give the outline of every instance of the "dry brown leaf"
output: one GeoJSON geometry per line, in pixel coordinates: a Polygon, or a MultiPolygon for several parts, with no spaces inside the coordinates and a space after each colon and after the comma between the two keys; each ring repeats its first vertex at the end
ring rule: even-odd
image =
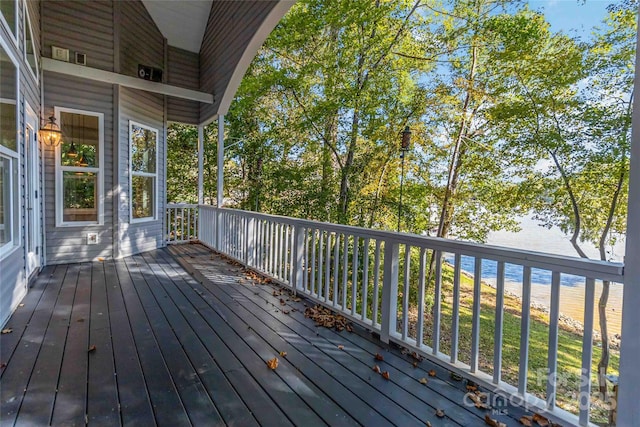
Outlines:
{"type": "Polygon", "coordinates": [[[287,356],[287,352],[285,351],[280,351],[279,355],[282,357],[286,357],[287,356]]]}
{"type": "Polygon", "coordinates": [[[522,416],[519,420],[519,422],[523,425],[527,427],[532,427],[533,423],[532,416],[522,416]]]}
{"type": "Polygon", "coordinates": [[[99,260],[97,261],[103,262],[105,259],[106,258],[100,257],[96,258],[99,260]]]}
{"type": "Polygon", "coordinates": [[[283,314],[287,315],[291,312],[289,310],[282,310],[283,314]]]}
{"type": "Polygon", "coordinates": [[[445,417],[445,413],[444,410],[440,409],[437,409],[435,415],[440,418],[444,418],[445,417]]]}
{"type": "Polygon", "coordinates": [[[279,296],[278,292],[275,290],[274,290],[272,294],[274,296],[279,296]]]}
{"type": "Polygon", "coordinates": [[[353,329],[351,325],[349,324],[347,324],[346,327],[345,327],[348,332],[353,332],[353,329]]]}
{"type": "Polygon", "coordinates": [[[479,391],[475,391],[474,394],[483,401],[486,401],[488,397],[487,394],[479,391]]]}
{"type": "Polygon", "coordinates": [[[477,386],[474,384],[475,385],[471,385],[467,384],[466,387],[467,391],[475,392],[477,390],[477,386]]]}
{"type": "Polygon", "coordinates": [[[272,370],[275,370],[278,366],[278,358],[276,357],[272,359],[271,359],[266,362],[267,366],[272,370]]]}
{"type": "Polygon", "coordinates": [[[19,307],[24,307],[24,303],[20,303],[22,304],[19,304],[19,307]]]}
{"type": "Polygon", "coordinates": [[[7,365],[7,364],[3,362],[4,363],[0,363],[0,369],[4,369],[7,365]]]}
{"type": "Polygon", "coordinates": [[[390,375],[388,371],[386,371],[382,372],[381,376],[387,380],[391,379],[390,378],[390,375]]]}
{"type": "Polygon", "coordinates": [[[535,413],[532,417],[532,421],[536,422],[540,427],[548,427],[549,425],[549,420],[545,417],[537,413],[535,413]]]}
{"type": "Polygon", "coordinates": [[[301,300],[301,298],[297,297],[296,297],[291,300],[294,302],[300,302],[301,300]]]}
{"type": "Polygon", "coordinates": [[[376,353],[374,357],[375,357],[375,360],[382,361],[384,360],[384,358],[381,354],[377,353],[376,353]]]}
{"type": "Polygon", "coordinates": [[[426,421],[426,426],[428,427],[432,427],[432,423],[431,425],[430,421],[426,421]]]}
{"type": "Polygon", "coordinates": [[[415,360],[412,365],[414,368],[417,368],[418,364],[417,360],[416,362],[415,360]]]}
{"type": "Polygon", "coordinates": [[[338,345],[338,349],[340,350],[344,350],[344,345],[338,345]]]}
{"type": "Polygon", "coordinates": [[[428,382],[428,380],[427,379],[423,377],[424,378],[422,378],[418,381],[422,384],[426,385],[428,382]]]}
{"type": "Polygon", "coordinates": [[[6,329],[2,329],[1,334],[8,334],[13,332],[12,328],[4,328],[6,329]]]}
{"type": "Polygon", "coordinates": [[[286,306],[286,303],[284,299],[280,298],[280,305],[284,306],[285,304],[286,306]]]}
{"type": "Polygon", "coordinates": [[[506,424],[503,423],[496,420],[497,419],[492,419],[488,414],[486,415],[485,416],[485,423],[490,426],[493,427],[506,427],[506,424]]]}
{"type": "Polygon", "coordinates": [[[470,400],[474,402],[474,406],[477,408],[482,409],[490,409],[489,405],[488,405],[482,401],[482,400],[479,396],[474,393],[468,392],[466,395],[470,400]]]}
{"type": "Polygon", "coordinates": [[[373,369],[374,372],[378,373],[382,372],[381,371],[378,365],[374,365],[372,369],[373,369]]]}
{"type": "Polygon", "coordinates": [[[88,348],[88,352],[95,352],[97,348],[96,345],[92,345],[88,348]]]}
{"type": "Polygon", "coordinates": [[[428,372],[429,376],[434,377],[436,376],[436,371],[433,369],[432,369],[428,372]]]}

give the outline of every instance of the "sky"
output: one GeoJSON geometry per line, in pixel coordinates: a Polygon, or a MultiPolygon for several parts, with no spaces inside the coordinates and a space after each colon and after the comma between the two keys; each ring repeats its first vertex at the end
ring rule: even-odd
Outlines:
{"type": "Polygon", "coordinates": [[[538,10],[543,12],[551,26],[552,30],[556,31],[560,30],[570,35],[578,35],[585,41],[589,36],[593,27],[599,25],[602,20],[606,15],[606,8],[609,4],[613,4],[617,0],[529,0],[529,7],[533,10],[538,10]]]}

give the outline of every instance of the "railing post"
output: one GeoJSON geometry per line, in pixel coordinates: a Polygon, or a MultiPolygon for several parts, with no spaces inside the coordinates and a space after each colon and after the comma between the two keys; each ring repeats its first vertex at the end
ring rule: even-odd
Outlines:
{"type": "Polygon", "coordinates": [[[221,208],[216,208],[215,211],[216,222],[215,227],[215,239],[214,237],[215,245],[215,249],[222,252],[222,226],[223,214],[221,208]]]}
{"type": "Polygon", "coordinates": [[[386,241],[384,251],[383,276],[382,307],[381,332],[380,340],[388,344],[391,335],[396,332],[397,314],[398,282],[399,260],[399,244],[395,242],[386,241]]]}
{"type": "Polygon", "coordinates": [[[254,266],[255,241],[255,236],[256,232],[255,227],[255,218],[251,217],[246,220],[246,229],[245,240],[247,243],[247,248],[246,261],[248,266],[254,266]]]}
{"type": "Polygon", "coordinates": [[[294,273],[292,286],[295,292],[302,287],[304,270],[304,247],[305,241],[304,236],[306,234],[300,226],[294,224],[294,236],[293,259],[293,269],[294,273]]]}

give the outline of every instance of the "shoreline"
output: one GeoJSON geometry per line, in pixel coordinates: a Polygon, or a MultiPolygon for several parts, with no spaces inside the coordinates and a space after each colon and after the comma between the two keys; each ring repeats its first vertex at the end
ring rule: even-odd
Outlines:
{"type": "MultiPolygon", "coordinates": [[[[584,331],[584,285],[582,286],[561,286],[561,309],[559,320],[560,328],[582,335],[584,331]]],[[[620,345],[622,294],[622,285],[611,284],[609,300],[607,306],[607,324],[609,335],[610,348],[617,349],[620,345]]],[[[548,314],[550,310],[550,285],[538,283],[531,283],[531,307],[548,314]]],[[[594,303],[594,321],[593,340],[595,344],[601,345],[600,336],[598,305],[598,300],[602,287],[601,282],[596,288],[596,297],[594,303]]],[[[522,283],[505,280],[504,294],[516,299],[522,302],[522,283]]],[[[496,289],[495,279],[491,280],[482,279],[481,283],[490,287],[496,289]]],[[[461,273],[467,277],[473,279],[473,274],[461,269],[461,273]]],[[[455,267],[450,263],[445,261],[446,266],[455,267]]]]}

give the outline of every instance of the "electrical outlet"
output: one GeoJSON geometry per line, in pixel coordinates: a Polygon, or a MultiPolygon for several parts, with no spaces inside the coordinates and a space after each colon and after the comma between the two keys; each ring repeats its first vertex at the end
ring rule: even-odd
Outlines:
{"type": "Polygon", "coordinates": [[[87,234],[87,244],[90,245],[95,245],[99,243],[98,233],[92,232],[91,232],[87,234]]]}
{"type": "Polygon", "coordinates": [[[79,65],[86,65],[86,54],[78,52],[75,52],[75,63],[79,65]]]}
{"type": "Polygon", "coordinates": [[[67,49],[62,48],[54,46],[52,46],[52,59],[57,60],[68,62],[69,60],[69,50],[67,49]]]}

